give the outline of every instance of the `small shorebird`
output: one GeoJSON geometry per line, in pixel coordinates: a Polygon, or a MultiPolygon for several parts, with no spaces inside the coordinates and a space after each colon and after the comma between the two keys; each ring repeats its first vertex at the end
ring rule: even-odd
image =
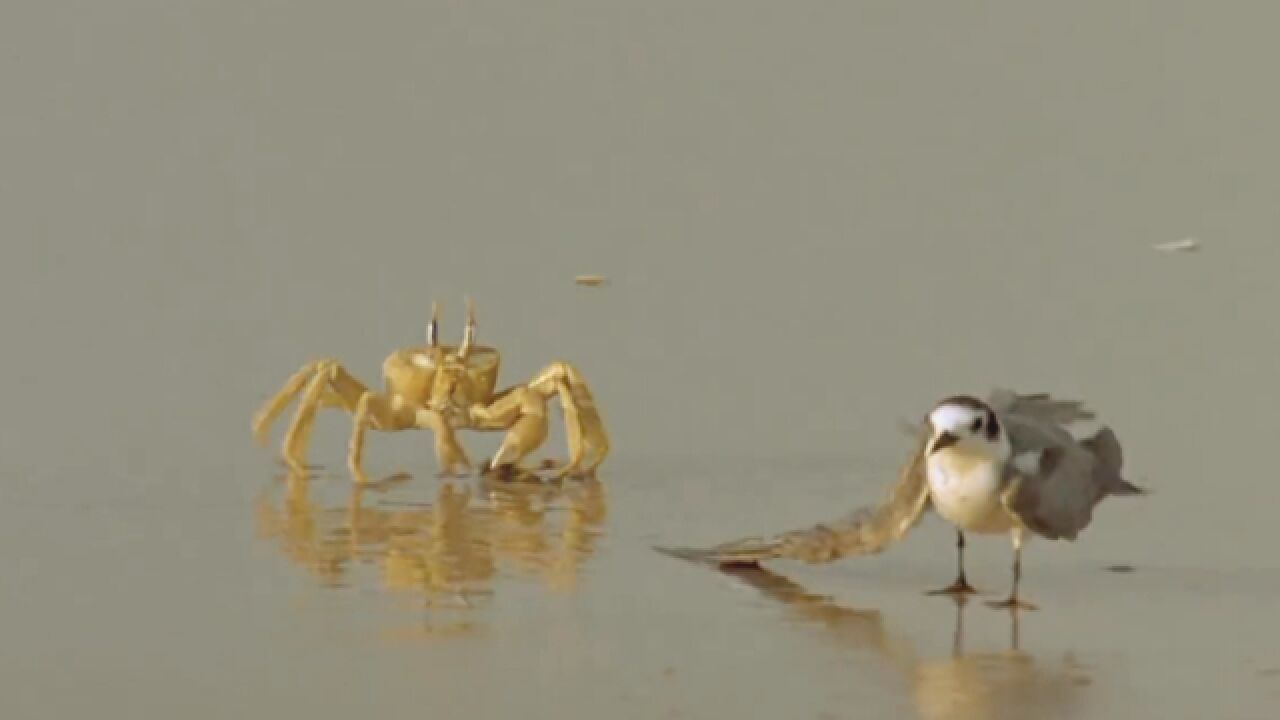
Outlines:
{"type": "Polygon", "coordinates": [[[930,593],[961,595],[975,592],[966,579],[963,558],[966,534],[1009,534],[1014,548],[1012,589],[1006,601],[988,603],[995,607],[1034,608],[1018,598],[1022,548],[1027,532],[1044,538],[1073,540],[1091,522],[1093,510],[1106,496],[1145,494],[1145,490],[1126,481],[1121,474],[1122,450],[1114,432],[1104,425],[1078,438],[1071,429],[1096,417],[1078,402],[1057,400],[1044,393],[1026,395],[998,388],[985,400],[963,394],[940,400],[915,431],[917,444],[886,499],[878,506],[862,508],[838,521],[778,535],[768,539],[746,538],[706,549],[657,548],[664,553],[687,559],[724,565],[756,565],[767,559],[786,558],[821,564],[849,556],[876,554],[906,535],[931,507],[956,528],[958,576],[950,586],[930,593]]]}

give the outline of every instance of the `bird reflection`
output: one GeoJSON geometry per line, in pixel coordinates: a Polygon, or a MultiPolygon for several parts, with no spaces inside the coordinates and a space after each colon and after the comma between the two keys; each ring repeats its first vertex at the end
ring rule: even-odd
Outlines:
{"type": "Polygon", "coordinates": [[[795,582],[759,566],[727,566],[720,569],[783,605],[789,616],[804,623],[821,626],[825,637],[838,644],[874,652],[909,681],[918,716],[930,720],[982,720],[1031,717],[1042,718],[1077,716],[1082,693],[1091,681],[1084,669],[1069,656],[1059,664],[1046,666],[1019,648],[1019,617],[1016,611],[1010,612],[1010,635],[1008,650],[971,652],[965,650],[964,617],[967,598],[956,598],[952,646],[950,656],[923,657],[908,640],[887,631],[880,611],[850,608],[835,604],[830,597],[813,594],[795,582]]]}
{"type": "Polygon", "coordinates": [[[420,597],[427,606],[473,607],[475,599],[490,596],[499,573],[534,579],[555,591],[574,589],[586,560],[592,555],[608,513],[602,482],[594,478],[553,484],[479,479],[473,487],[442,482],[432,502],[394,502],[384,497],[410,478],[404,474],[353,487],[341,481],[346,494],[336,501],[316,497],[333,488],[319,478],[290,475],[283,480],[283,492],[263,492],[256,505],[260,536],[275,541],[284,555],[327,587],[347,587],[362,583],[379,586],[386,592],[420,597]]]}

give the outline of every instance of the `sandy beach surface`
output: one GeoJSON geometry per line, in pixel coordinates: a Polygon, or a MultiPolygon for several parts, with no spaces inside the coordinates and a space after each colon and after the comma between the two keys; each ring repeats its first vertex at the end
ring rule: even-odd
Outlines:
{"type": "MultiPolygon", "coordinates": [[[[128,1],[6,4],[1,10],[0,315],[5,341],[0,449],[0,688],[5,718],[340,718],[411,715],[453,718],[1272,718],[1280,698],[1280,570],[1275,529],[1280,283],[1280,97],[1274,92],[1276,8],[1198,3],[928,5],[740,2],[355,3],[128,1]],[[1022,591],[1040,610],[1015,617],[982,604],[1009,589],[1009,541],[971,537],[968,575],[985,596],[963,606],[924,593],[953,579],[953,531],[935,516],[885,554],[814,567],[781,561],[759,571],[719,572],[655,553],[653,545],[702,545],[807,526],[878,499],[911,447],[901,428],[942,396],[1002,386],[1084,399],[1125,442],[1127,474],[1154,494],[1106,501],[1077,543],[1030,542],[1022,591]],[[325,410],[309,449],[315,477],[289,481],[276,455],[287,414],[264,449],[250,438],[250,416],[304,361],[331,356],[374,386],[387,352],[421,342],[432,300],[442,303],[444,338],[461,338],[464,295],[476,300],[480,341],[501,348],[504,387],[562,358],[584,371],[614,442],[596,481],[537,487],[438,477],[427,433],[371,434],[365,464],[377,482],[357,492],[344,469],[350,415],[325,410]],[[1199,252],[1160,252],[1155,246],[1188,238],[1199,252]]],[[[474,458],[491,455],[501,436],[462,435],[474,458]]],[[[558,410],[542,457],[565,457],[558,410]]]]}

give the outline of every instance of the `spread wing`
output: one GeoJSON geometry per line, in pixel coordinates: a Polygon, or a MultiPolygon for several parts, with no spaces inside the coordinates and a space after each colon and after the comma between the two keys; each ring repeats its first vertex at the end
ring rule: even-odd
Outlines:
{"type": "Polygon", "coordinates": [[[1056,447],[1069,447],[1077,444],[1075,437],[1067,430],[1067,426],[1082,422],[1094,421],[1097,416],[1080,402],[1053,398],[1048,393],[1020,394],[1008,389],[995,389],[989,396],[988,403],[999,417],[1009,437],[1015,457],[1056,447]]]}
{"type": "Polygon", "coordinates": [[[1123,453],[1117,437],[1109,427],[1103,426],[1091,436],[1079,441],[1064,426],[1082,420],[1093,420],[1096,416],[1077,402],[1057,400],[1046,394],[1019,395],[1010,391],[995,391],[990,402],[1004,424],[1012,445],[1013,461],[1008,468],[1008,485],[1003,502],[1029,529],[1046,538],[1072,540],[1091,522],[1093,509],[1108,495],[1144,494],[1143,490],[1126,481],[1122,475],[1123,453]]]}
{"type": "Polygon", "coordinates": [[[1091,420],[1097,416],[1080,402],[1053,398],[1049,393],[1022,394],[1006,388],[996,388],[989,395],[988,404],[998,412],[1011,413],[1036,418],[1061,424],[1065,424],[1080,420],[1091,420]]]}
{"type": "Polygon", "coordinates": [[[903,537],[918,524],[929,505],[929,493],[924,464],[924,448],[929,436],[922,433],[917,438],[917,443],[912,455],[902,468],[898,479],[880,504],[861,508],[838,520],[765,538],[753,537],[728,542],[709,548],[656,548],[661,552],[688,560],[725,565],[753,565],[768,559],[788,558],[810,563],[826,563],[848,556],[876,554],[903,537]]]}

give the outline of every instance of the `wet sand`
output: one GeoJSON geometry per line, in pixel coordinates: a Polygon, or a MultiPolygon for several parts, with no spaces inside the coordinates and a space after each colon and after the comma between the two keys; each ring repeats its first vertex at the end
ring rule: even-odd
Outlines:
{"type": "MultiPolygon", "coordinates": [[[[0,135],[0,307],[7,343],[0,456],[0,551],[9,570],[0,593],[0,689],[6,718],[229,717],[346,718],[371,712],[461,717],[814,718],[1271,717],[1280,698],[1280,572],[1271,525],[1280,487],[1272,478],[1280,252],[1280,98],[1272,92],[1277,11],[1172,4],[910,9],[780,4],[429,4],[416,8],[247,3],[132,2],[0,8],[6,114],[0,135]],[[1028,544],[1023,591],[1041,609],[1018,615],[923,594],[953,577],[953,535],[936,516],[886,554],[816,567],[777,562],[762,570],[721,573],[655,553],[652,545],[701,545],[810,525],[878,498],[910,447],[899,428],[940,396],[1000,385],[1083,398],[1120,433],[1130,477],[1154,495],[1107,500],[1078,542],[1028,544]],[[445,339],[460,338],[464,294],[477,300],[480,340],[503,349],[502,384],[524,381],[552,360],[571,359],[588,377],[616,447],[595,482],[541,487],[439,479],[425,433],[371,434],[365,464],[379,483],[356,492],[343,469],[350,416],[326,411],[311,442],[312,480],[287,480],[272,446],[252,444],[251,413],[306,360],[334,356],[370,384],[388,351],[420,342],[432,299],[443,303],[445,339]],[[1152,245],[1196,237],[1199,253],[1160,253],[1152,245]],[[598,288],[574,284],[578,275],[607,276],[598,288]]],[[[974,538],[967,553],[970,580],[991,599],[1008,591],[1008,541],[974,538]]],[[[493,452],[497,435],[463,435],[474,458],[493,452]]],[[[558,426],[543,454],[565,456],[558,426]]]]}

